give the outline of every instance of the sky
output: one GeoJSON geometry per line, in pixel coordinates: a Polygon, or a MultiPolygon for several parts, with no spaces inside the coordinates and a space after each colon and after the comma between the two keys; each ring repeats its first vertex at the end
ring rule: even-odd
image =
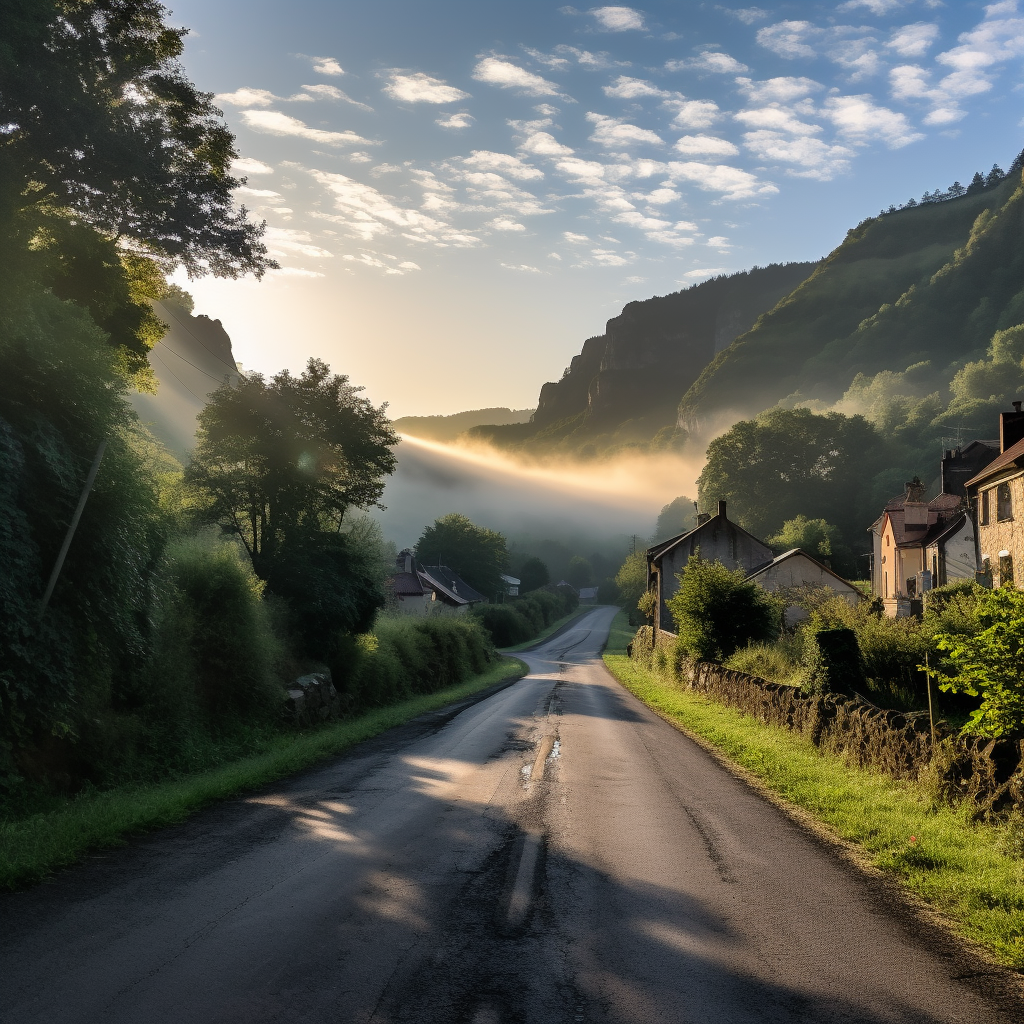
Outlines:
{"type": "Polygon", "coordinates": [[[290,0],[187,0],[171,4],[171,24],[188,26],[184,66],[199,87],[213,93],[238,141],[239,202],[267,224],[266,242],[282,268],[256,280],[178,279],[197,297],[196,311],[222,320],[244,368],[270,374],[320,356],[396,415],[449,413],[488,406],[533,407],[542,382],[557,379],[574,353],[629,301],[677,291],[711,276],[775,262],[818,259],[840,244],[848,228],[890,206],[1011,162],[1024,145],[1024,14],[1014,0],[986,4],[935,0],[862,0],[739,5],[682,2],[579,8],[529,0],[290,0]]]}

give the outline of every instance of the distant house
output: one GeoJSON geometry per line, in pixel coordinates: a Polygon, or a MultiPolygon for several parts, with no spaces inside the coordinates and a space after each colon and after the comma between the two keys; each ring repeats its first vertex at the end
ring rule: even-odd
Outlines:
{"type": "Polygon", "coordinates": [[[943,452],[940,474],[940,493],[928,502],[924,500],[925,487],[917,478],[906,485],[905,493],[889,500],[879,518],[869,528],[872,534],[871,582],[873,595],[881,599],[887,615],[895,617],[919,612],[924,591],[960,579],[973,579],[979,567],[977,530],[968,495],[969,485],[1000,457],[1000,441],[975,440],[943,452]]]}
{"type": "Polygon", "coordinates": [[[487,598],[473,588],[447,566],[420,567],[417,574],[422,585],[432,593],[432,600],[461,614],[466,612],[474,605],[487,602],[487,598]]]}
{"type": "Polygon", "coordinates": [[[393,602],[393,606],[400,614],[423,615],[430,610],[435,598],[433,592],[423,584],[417,571],[413,554],[408,548],[398,554],[396,561],[396,571],[386,580],[386,588],[393,602]]]}
{"type": "MultiPolygon", "coordinates": [[[[777,556],[769,563],[754,571],[748,578],[770,592],[793,590],[807,587],[828,588],[854,605],[865,598],[859,590],[828,567],[797,547],[777,556]]],[[[792,626],[809,615],[804,609],[791,603],[785,610],[785,622],[787,626],[792,626]]]]}
{"type": "Polygon", "coordinates": [[[983,579],[996,586],[1015,581],[1015,573],[1024,563],[1024,414],[1021,401],[1014,401],[1013,411],[1000,414],[1000,453],[983,469],[966,482],[966,489],[977,519],[977,543],[978,567],[983,579]]]}
{"type": "Polygon", "coordinates": [[[518,596],[521,580],[505,574],[499,574],[504,585],[504,592],[506,596],[518,596]]]}
{"type": "Polygon", "coordinates": [[[698,524],[694,529],[655,545],[647,550],[648,585],[656,594],[654,617],[655,630],[664,629],[670,631],[673,622],[666,602],[679,590],[677,576],[699,548],[700,557],[711,561],[718,560],[731,569],[742,569],[748,576],[771,563],[775,556],[770,548],[727,518],[725,501],[719,501],[717,515],[698,515],[698,524]]]}
{"type": "Polygon", "coordinates": [[[581,603],[596,603],[598,592],[598,587],[581,587],[579,590],[579,599],[581,603]]]}

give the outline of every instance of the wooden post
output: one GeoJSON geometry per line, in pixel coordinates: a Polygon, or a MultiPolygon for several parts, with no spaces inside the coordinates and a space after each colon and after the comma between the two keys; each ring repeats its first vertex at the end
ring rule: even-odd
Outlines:
{"type": "Polygon", "coordinates": [[[931,676],[928,653],[926,651],[926,675],[930,726],[932,750],[933,757],[936,746],[936,740],[934,719],[933,712],[931,676]]]}
{"type": "Polygon", "coordinates": [[[76,508],[48,582],[42,601],[39,614],[40,620],[44,614],[50,600],[63,565],[75,532],[78,526],[88,498],[95,481],[103,456],[107,442],[103,439],[100,443],[76,508]]]}

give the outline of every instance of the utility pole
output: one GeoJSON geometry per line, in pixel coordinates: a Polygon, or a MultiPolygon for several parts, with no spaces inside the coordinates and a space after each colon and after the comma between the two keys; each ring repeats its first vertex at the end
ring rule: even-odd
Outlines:
{"type": "Polygon", "coordinates": [[[926,664],[927,693],[928,697],[929,714],[932,752],[933,757],[936,747],[936,738],[933,712],[932,693],[931,675],[929,663],[929,655],[927,651],[925,658],[926,664]]]}
{"type": "Polygon", "coordinates": [[[86,504],[87,500],[95,481],[104,453],[107,441],[103,439],[100,443],[88,475],[77,506],[51,574],[40,606],[39,619],[43,617],[49,602],[86,504]]]}

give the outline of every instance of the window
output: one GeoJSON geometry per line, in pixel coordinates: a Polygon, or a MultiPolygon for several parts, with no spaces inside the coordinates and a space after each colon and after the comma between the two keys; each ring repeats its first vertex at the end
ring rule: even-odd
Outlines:
{"type": "Polygon", "coordinates": [[[979,493],[979,521],[980,525],[988,525],[990,521],[990,490],[985,490],[979,493]]]}
{"type": "Polygon", "coordinates": [[[1013,562],[1012,557],[1008,553],[999,555],[999,564],[1000,586],[1013,582],[1013,562]]]}
{"type": "Polygon", "coordinates": [[[1009,482],[1005,482],[998,485],[997,490],[997,520],[1001,522],[1009,520],[1013,518],[1012,509],[1012,502],[1009,482]]]}

